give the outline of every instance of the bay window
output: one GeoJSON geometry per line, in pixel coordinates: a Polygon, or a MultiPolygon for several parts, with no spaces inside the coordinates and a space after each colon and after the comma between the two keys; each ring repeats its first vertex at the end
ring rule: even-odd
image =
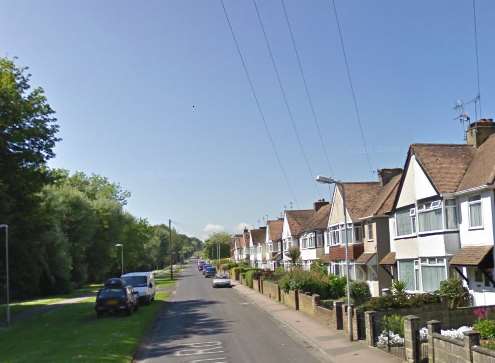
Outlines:
{"type": "Polygon", "coordinates": [[[315,240],[314,233],[311,233],[308,238],[307,244],[307,248],[315,248],[315,240]]]}
{"type": "Polygon", "coordinates": [[[416,233],[416,217],[415,208],[408,209],[404,209],[396,211],[395,217],[396,223],[396,230],[397,236],[403,236],[410,235],[416,233]]]}
{"type": "Polygon", "coordinates": [[[469,228],[480,228],[483,226],[482,215],[482,208],[481,197],[482,196],[478,195],[476,196],[470,197],[468,202],[469,214],[469,228]]]}
{"type": "Polygon", "coordinates": [[[422,286],[422,290],[428,292],[432,292],[436,290],[440,287],[440,282],[447,278],[446,273],[445,258],[438,258],[436,257],[432,258],[421,258],[421,264],[422,286]]]}
{"type": "Polygon", "coordinates": [[[373,240],[374,238],[373,224],[371,223],[367,223],[366,225],[366,229],[367,239],[369,240],[373,240]]]}
{"type": "Polygon", "coordinates": [[[418,212],[419,232],[428,232],[441,230],[443,229],[442,216],[442,204],[440,200],[433,201],[419,204],[418,205],[418,212]]]}

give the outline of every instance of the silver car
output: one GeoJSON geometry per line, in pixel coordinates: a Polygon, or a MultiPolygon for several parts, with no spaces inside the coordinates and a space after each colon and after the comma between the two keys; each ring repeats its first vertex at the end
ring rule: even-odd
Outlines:
{"type": "Polygon", "coordinates": [[[213,278],[212,282],[212,286],[213,288],[226,287],[231,287],[231,281],[228,277],[227,275],[217,275],[213,278]]]}

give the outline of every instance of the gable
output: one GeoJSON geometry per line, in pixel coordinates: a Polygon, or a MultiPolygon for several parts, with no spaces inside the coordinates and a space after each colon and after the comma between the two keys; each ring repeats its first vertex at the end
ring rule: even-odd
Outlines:
{"type": "MultiPolygon", "coordinates": [[[[329,227],[336,224],[344,223],[343,201],[341,192],[339,188],[334,188],[332,200],[332,205],[328,222],[329,227]]],[[[347,222],[350,223],[352,222],[348,211],[346,211],[347,217],[347,222]]]]}
{"type": "Polygon", "coordinates": [[[284,216],[284,220],[282,234],[282,238],[284,239],[288,239],[286,238],[291,237],[291,233],[287,217],[287,215],[285,212],[284,216]]]}
{"type": "Polygon", "coordinates": [[[421,166],[417,161],[414,154],[410,158],[405,172],[403,181],[398,192],[398,196],[396,208],[400,208],[408,205],[415,204],[416,200],[430,197],[438,195],[438,194],[433,185],[421,166]]]}

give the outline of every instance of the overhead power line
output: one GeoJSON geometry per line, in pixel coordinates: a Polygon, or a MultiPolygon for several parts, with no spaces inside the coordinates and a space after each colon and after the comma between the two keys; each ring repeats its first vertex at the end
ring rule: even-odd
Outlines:
{"type": "Polygon", "coordinates": [[[289,117],[290,122],[296,137],[301,154],[302,155],[309,173],[311,181],[314,187],[316,194],[319,195],[320,193],[317,187],[315,179],[315,175],[311,167],[308,157],[306,153],[298,131],[297,126],[294,119],[292,111],[290,107],[286,93],[282,83],[280,73],[277,66],[271,47],[262,18],[257,5],[256,0],[252,0],[254,5],[258,21],[260,25],[266,45],[271,61],[276,77],[277,81],[282,97],[285,106],[289,117]]]}
{"type": "MultiPolygon", "coordinates": [[[[479,115],[481,119],[482,117],[482,107],[481,103],[480,82],[480,72],[479,63],[478,40],[477,22],[476,5],[476,0],[472,0],[473,14],[474,35],[475,53],[476,72],[477,84],[477,98],[479,106],[479,115]]],[[[477,114],[476,107],[476,103],[475,101],[475,106],[476,120],[474,121],[478,121],[477,119],[478,112],[477,114]]]]}
{"type": "Polygon", "coordinates": [[[337,8],[334,0],[328,0],[329,6],[333,12],[338,30],[340,42],[344,60],[346,71],[356,116],[361,136],[363,147],[371,174],[373,174],[373,169],[370,157],[362,124],[361,117],[358,105],[357,98],[353,84],[353,81],[351,75],[350,67],[346,51],[344,39],[341,25],[338,14],[337,8]]]}
{"type": "Polygon", "coordinates": [[[289,32],[291,41],[296,58],[299,70],[303,83],[305,92],[311,111],[313,118],[314,123],[318,134],[321,146],[329,169],[330,175],[334,175],[334,172],[324,140],[323,136],[315,109],[313,101],[310,93],[302,63],[301,59],[295,39],[291,24],[289,19],[288,14],[284,0],[281,0],[282,7],[286,22],[289,32]]]}
{"type": "Polygon", "coordinates": [[[224,2],[224,0],[220,0],[227,24],[229,29],[242,65],[245,74],[254,100],[260,117],[262,121],[268,138],[270,143],[277,162],[283,177],[291,195],[295,203],[297,204],[297,200],[293,189],[288,178],[288,176],[282,163],[274,141],[270,131],[263,111],[253,83],[243,55],[232,25],[226,8],[224,2]]]}

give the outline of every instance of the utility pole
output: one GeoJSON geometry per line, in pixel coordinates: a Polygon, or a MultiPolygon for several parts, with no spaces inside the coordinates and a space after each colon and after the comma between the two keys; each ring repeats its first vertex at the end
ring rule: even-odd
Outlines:
{"type": "Polygon", "coordinates": [[[169,227],[170,245],[170,275],[172,281],[173,279],[173,251],[172,236],[171,219],[169,219],[169,227]]]}

